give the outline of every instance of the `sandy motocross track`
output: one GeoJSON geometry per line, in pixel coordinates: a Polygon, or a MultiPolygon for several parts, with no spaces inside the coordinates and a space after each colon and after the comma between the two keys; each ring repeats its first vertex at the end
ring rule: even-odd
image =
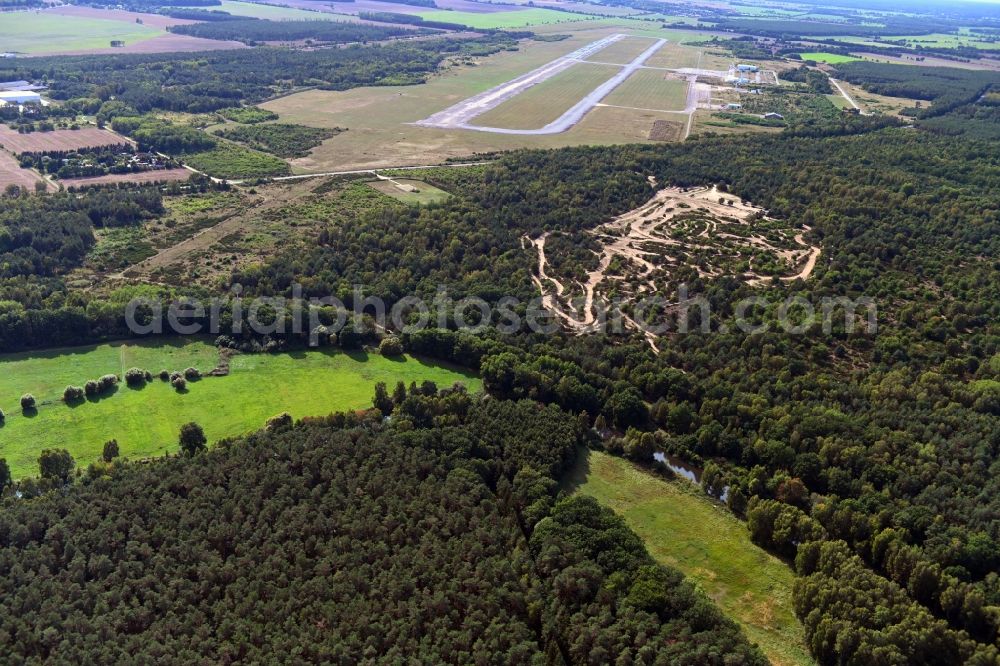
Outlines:
{"type": "MultiPolygon", "coordinates": [[[[716,188],[685,189],[670,187],[659,190],[649,202],[589,232],[601,245],[598,267],[587,272],[585,282],[575,281],[575,287],[568,287],[559,279],[549,274],[546,247],[547,232],[536,238],[522,237],[522,247],[534,249],[538,257],[537,274],[532,277],[542,296],[542,303],[570,330],[580,334],[596,331],[608,311],[609,297],[601,287],[611,285],[619,297],[626,294],[623,305],[633,304],[643,297],[661,293],[671,266],[687,265],[696,269],[701,278],[716,278],[727,274],[726,265],[745,258],[749,269],[733,275],[753,286],[765,286],[775,279],[790,281],[810,278],[822,250],[803,239],[808,226],[801,232],[769,228],[763,231],[754,226],[760,221],[775,222],[766,218],[765,211],[716,188]],[[764,255],[796,272],[784,276],[764,275],[752,269],[753,258],[764,255]],[[627,268],[624,276],[611,271],[612,262],[627,268]],[[600,302],[601,311],[594,305],[600,302]]],[[[657,337],[622,311],[621,316],[628,327],[642,332],[655,350],[657,337]]],[[[650,185],[657,188],[656,179],[649,177],[650,185]]],[[[677,307],[681,302],[669,302],[667,307],[677,307]]]]}

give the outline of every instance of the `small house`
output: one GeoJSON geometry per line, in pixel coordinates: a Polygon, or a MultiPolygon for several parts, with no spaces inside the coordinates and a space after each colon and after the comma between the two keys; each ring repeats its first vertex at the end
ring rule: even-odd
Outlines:
{"type": "Polygon", "coordinates": [[[784,120],[784,116],[782,114],[774,112],[768,112],[763,115],[764,120],[784,120]]]}

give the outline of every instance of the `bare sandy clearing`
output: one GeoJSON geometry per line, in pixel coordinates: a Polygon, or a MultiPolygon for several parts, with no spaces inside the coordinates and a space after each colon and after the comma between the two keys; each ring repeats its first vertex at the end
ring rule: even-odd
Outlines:
{"type": "MultiPolygon", "coordinates": [[[[659,190],[649,202],[589,232],[599,246],[597,267],[586,271],[586,279],[569,284],[549,273],[549,261],[545,251],[549,232],[535,239],[524,237],[521,245],[538,253],[537,276],[532,277],[542,296],[543,304],[569,329],[580,334],[592,331],[616,310],[628,327],[642,332],[655,350],[655,335],[636,321],[636,313],[630,312],[643,298],[656,296],[668,310],[682,304],[669,301],[682,283],[691,278],[709,279],[730,276],[759,287],[776,278],[785,281],[810,278],[821,250],[806,243],[804,232],[767,217],[765,211],[715,187],[690,190],[672,187],[659,190]]],[[[656,188],[656,180],[650,177],[650,185],[656,188]]]]}

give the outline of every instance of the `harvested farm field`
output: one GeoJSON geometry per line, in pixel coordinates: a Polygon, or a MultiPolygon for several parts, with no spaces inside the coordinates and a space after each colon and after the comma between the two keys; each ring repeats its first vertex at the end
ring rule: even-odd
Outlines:
{"type": "Polygon", "coordinates": [[[32,192],[37,182],[44,182],[39,175],[33,170],[21,168],[19,163],[7,152],[0,150],[0,193],[12,184],[28,190],[32,192]]]}
{"type": "Polygon", "coordinates": [[[81,178],[63,179],[59,182],[65,187],[70,188],[87,187],[85,186],[121,183],[147,183],[180,181],[189,179],[193,172],[183,168],[175,168],[123,174],[109,174],[101,176],[81,178]]]}
{"type": "Polygon", "coordinates": [[[133,143],[128,139],[109,130],[92,127],[75,130],[57,130],[46,132],[19,133],[6,126],[0,126],[0,147],[16,154],[31,152],[64,151],[128,144],[133,143]]]}

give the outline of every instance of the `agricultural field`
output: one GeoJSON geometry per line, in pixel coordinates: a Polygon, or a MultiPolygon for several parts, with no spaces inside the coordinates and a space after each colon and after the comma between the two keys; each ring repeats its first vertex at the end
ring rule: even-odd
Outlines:
{"type": "Polygon", "coordinates": [[[62,52],[110,48],[110,40],[123,40],[126,44],[149,40],[164,34],[162,29],[119,20],[60,15],[52,12],[6,12],[0,22],[0,49],[23,54],[34,55],[62,52]]]}
{"type": "Polygon", "coordinates": [[[846,55],[822,52],[808,52],[798,54],[802,60],[810,60],[816,62],[820,62],[828,64],[837,64],[861,60],[862,58],[846,55]]]}
{"type": "Polygon", "coordinates": [[[645,69],[637,71],[620,86],[603,100],[604,104],[655,110],[674,111],[681,111],[685,108],[688,85],[686,81],[676,78],[667,78],[668,74],[662,71],[645,69]]]}
{"type": "Polygon", "coordinates": [[[109,130],[92,127],[81,128],[77,130],[61,129],[46,132],[38,131],[22,134],[5,125],[0,125],[0,147],[17,155],[26,152],[66,151],[128,144],[132,141],[109,130]]]}
{"type": "Polygon", "coordinates": [[[373,189],[406,204],[415,205],[423,205],[442,202],[451,197],[449,193],[422,181],[402,178],[386,179],[369,182],[368,185],[373,189]]]}
{"type": "Polygon", "coordinates": [[[147,171],[135,173],[117,174],[107,174],[101,176],[63,179],[59,181],[65,188],[84,187],[91,185],[121,183],[139,183],[170,182],[187,180],[192,176],[192,172],[183,168],[173,168],[147,171]]]}
{"type": "Polygon", "coordinates": [[[618,72],[620,68],[604,65],[579,63],[524,91],[472,120],[478,126],[518,129],[534,129],[539,128],[556,119],[593,90],[618,72]]]}
{"type": "Polygon", "coordinates": [[[180,370],[190,366],[207,373],[218,363],[218,351],[205,341],[155,342],[151,341],[6,356],[0,359],[0,391],[7,422],[0,429],[0,456],[7,459],[15,478],[37,473],[37,458],[42,448],[67,448],[81,467],[99,458],[104,441],[117,438],[123,457],[140,458],[175,452],[179,425],[193,420],[203,426],[210,442],[258,429],[269,418],[286,410],[296,418],[370,407],[375,384],[430,380],[445,388],[460,380],[473,392],[481,389],[481,382],[473,375],[410,357],[391,359],[374,354],[319,351],[234,356],[230,362],[230,375],[189,382],[186,392],[178,392],[157,377],[143,388],[133,389],[122,384],[110,395],[71,406],[61,403],[61,390],[68,384],[81,385],[87,380],[111,373],[122,374],[122,368],[139,367],[158,373],[161,369],[180,370]],[[23,392],[32,392],[41,404],[35,415],[23,416],[16,403],[23,392]]]}
{"type": "Polygon", "coordinates": [[[459,24],[478,29],[513,29],[533,26],[559,23],[576,22],[588,18],[582,15],[541,8],[484,13],[480,12],[444,11],[421,11],[415,13],[428,21],[438,21],[459,24]]]}
{"type": "Polygon", "coordinates": [[[244,2],[237,0],[222,0],[221,4],[210,8],[237,16],[271,20],[342,20],[345,18],[332,13],[320,11],[310,11],[288,7],[252,2],[244,2]]]}
{"type": "Polygon", "coordinates": [[[794,614],[792,603],[793,572],[790,566],[752,543],[745,525],[726,508],[714,502],[687,480],[667,481],[637,467],[628,461],[597,451],[584,452],[569,484],[579,493],[593,497],[623,517],[628,525],[642,538],[653,557],[662,563],[679,569],[702,589],[730,617],[739,623],[751,641],[757,643],[775,666],[813,665],[804,643],[803,631],[794,614]]]}
{"type": "Polygon", "coordinates": [[[6,151],[0,149],[0,192],[4,191],[8,186],[14,185],[33,192],[37,182],[44,182],[37,172],[29,169],[25,169],[21,168],[19,162],[6,151]]]}

